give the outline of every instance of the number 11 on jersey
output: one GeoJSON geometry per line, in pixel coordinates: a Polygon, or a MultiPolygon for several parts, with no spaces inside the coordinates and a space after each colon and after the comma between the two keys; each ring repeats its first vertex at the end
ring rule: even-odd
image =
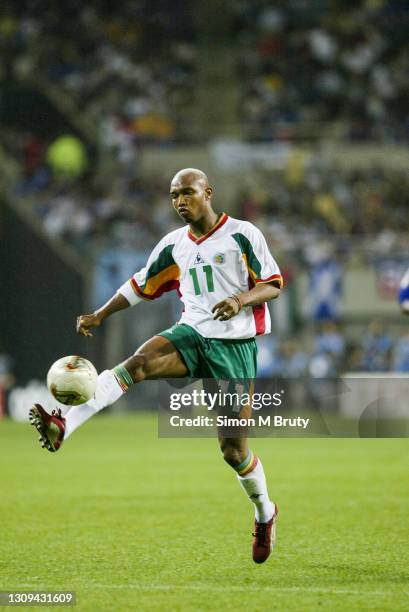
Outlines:
{"type": "MultiPolygon", "coordinates": [[[[212,267],[209,265],[204,265],[202,268],[202,272],[204,273],[206,281],[207,287],[208,292],[214,292],[214,285],[212,267]]],[[[188,270],[192,278],[195,292],[195,295],[199,295],[202,293],[200,287],[199,279],[196,266],[188,270]]]]}

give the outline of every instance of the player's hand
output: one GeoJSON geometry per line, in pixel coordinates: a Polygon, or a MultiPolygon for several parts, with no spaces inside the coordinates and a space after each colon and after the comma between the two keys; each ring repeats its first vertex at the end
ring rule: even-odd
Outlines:
{"type": "Polygon", "coordinates": [[[218,319],[222,321],[229,320],[240,312],[241,308],[239,300],[231,297],[229,297],[214,305],[212,309],[212,313],[214,313],[214,320],[218,319]]]}
{"type": "Polygon", "coordinates": [[[76,330],[78,334],[86,336],[94,336],[90,330],[91,328],[99,326],[101,324],[101,320],[100,316],[94,313],[95,314],[82,315],[78,316],[76,322],[76,330]]]}

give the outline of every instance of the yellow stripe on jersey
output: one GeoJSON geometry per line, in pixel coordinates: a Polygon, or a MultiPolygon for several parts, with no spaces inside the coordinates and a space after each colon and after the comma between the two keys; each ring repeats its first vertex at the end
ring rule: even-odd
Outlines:
{"type": "Polygon", "coordinates": [[[158,273],[154,276],[148,278],[143,289],[143,295],[149,298],[154,298],[162,286],[166,283],[172,281],[178,281],[180,277],[180,270],[178,264],[173,264],[158,273]]]}
{"type": "Polygon", "coordinates": [[[275,274],[265,279],[257,279],[255,283],[260,284],[266,283],[264,284],[272,283],[276,281],[279,283],[279,288],[282,289],[284,285],[283,276],[279,274],[275,274]]]}
{"type": "Polygon", "coordinates": [[[255,272],[251,268],[248,262],[248,259],[246,253],[242,253],[242,256],[248,271],[249,275],[252,279],[255,284],[257,281],[257,276],[255,272]]]}
{"type": "Polygon", "coordinates": [[[251,267],[249,266],[247,256],[245,253],[242,253],[242,257],[245,262],[249,275],[255,284],[271,283],[275,281],[279,282],[279,288],[282,289],[284,284],[282,274],[275,274],[265,279],[257,278],[257,275],[251,267]]]}

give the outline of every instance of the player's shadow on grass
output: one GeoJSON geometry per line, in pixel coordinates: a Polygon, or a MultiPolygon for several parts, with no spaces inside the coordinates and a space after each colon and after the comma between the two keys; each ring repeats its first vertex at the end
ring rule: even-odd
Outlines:
{"type": "Polygon", "coordinates": [[[400,583],[409,584],[409,572],[390,572],[384,567],[372,566],[365,564],[331,564],[317,563],[308,565],[315,571],[334,572],[333,578],[338,579],[342,584],[349,583],[362,583],[374,580],[381,582],[400,583]]]}

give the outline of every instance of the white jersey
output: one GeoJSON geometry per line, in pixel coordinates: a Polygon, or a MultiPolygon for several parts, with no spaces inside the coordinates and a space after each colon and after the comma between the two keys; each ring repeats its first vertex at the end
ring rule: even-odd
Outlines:
{"type": "Polygon", "coordinates": [[[266,304],[243,308],[239,314],[226,321],[214,320],[212,310],[213,306],[220,301],[232,295],[247,291],[258,283],[275,283],[282,287],[282,278],[276,262],[270,253],[263,235],[252,223],[232,218],[223,213],[217,224],[205,235],[199,238],[195,237],[187,226],[171,232],[161,239],[150,255],[146,267],[133,275],[134,276],[117,290],[133,305],[143,299],[154,300],[166,291],[177,290],[184,305],[184,310],[179,323],[185,323],[192,327],[204,337],[226,339],[244,339],[271,332],[270,316],[266,304]]]}

